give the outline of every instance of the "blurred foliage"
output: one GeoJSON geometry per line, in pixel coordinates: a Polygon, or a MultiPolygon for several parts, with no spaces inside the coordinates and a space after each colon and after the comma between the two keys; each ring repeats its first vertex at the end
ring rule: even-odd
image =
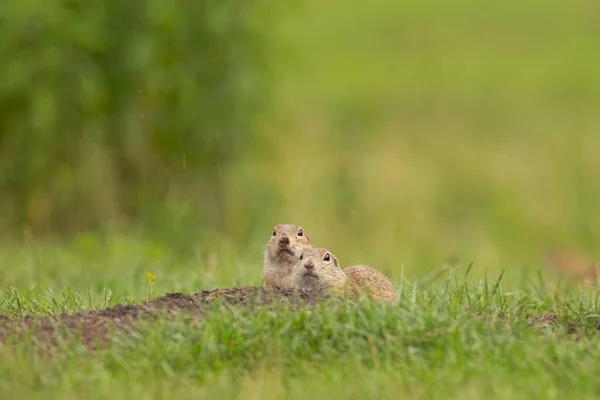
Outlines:
{"type": "MultiPolygon", "coordinates": [[[[112,231],[113,225],[138,226],[167,244],[209,247],[202,265],[207,270],[211,251],[230,259],[247,258],[250,265],[260,265],[263,244],[275,223],[301,223],[316,245],[331,248],[344,264],[370,262],[397,279],[403,270],[421,274],[449,259],[475,263],[474,275],[486,268],[539,267],[545,252],[564,245],[593,256],[599,254],[600,210],[594,201],[600,196],[598,181],[600,137],[600,54],[595,50],[600,37],[596,3],[585,0],[570,2],[531,0],[480,4],[473,0],[398,3],[390,0],[351,4],[341,1],[303,2],[292,13],[280,6],[230,2],[44,2],[37,0],[7,0],[0,5],[0,73],[0,182],[2,219],[8,229],[29,226],[36,235],[98,229],[112,231]]],[[[259,279],[260,269],[249,269],[249,279],[259,279]]]]}
{"type": "MultiPolygon", "coordinates": [[[[288,129],[305,144],[293,158],[282,156],[276,163],[287,175],[280,174],[273,184],[285,194],[275,219],[302,221],[318,244],[331,247],[343,264],[369,262],[397,276],[403,272],[422,274],[450,259],[463,266],[474,261],[474,273],[505,268],[511,271],[542,266],[547,251],[565,246],[593,257],[600,257],[600,209],[593,204],[600,194],[598,183],[600,132],[600,54],[593,49],[600,38],[600,28],[596,20],[597,4],[584,0],[576,1],[565,8],[563,2],[534,0],[481,4],[472,0],[397,3],[391,0],[377,0],[366,5],[351,5],[336,0],[309,6],[280,26],[281,37],[293,42],[299,54],[295,70],[279,82],[280,102],[292,116],[288,129]]],[[[282,147],[287,140],[274,140],[282,147]]]]}
{"type": "Polygon", "coordinates": [[[77,1],[7,0],[0,5],[0,136],[0,203],[4,228],[11,229],[27,226],[40,235],[102,228],[110,220],[141,220],[159,227],[163,220],[176,217],[165,204],[181,204],[179,212],[217,230],[222,228],[223,185],[220,172],[252,141],[257,111],[265,107],[268,96],[269,21],[259,1],[116,1],[77,1]]]}

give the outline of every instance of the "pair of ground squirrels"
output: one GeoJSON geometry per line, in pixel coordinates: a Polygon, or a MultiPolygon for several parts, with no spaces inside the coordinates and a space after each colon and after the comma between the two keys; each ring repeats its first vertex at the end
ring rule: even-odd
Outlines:
{"type": "Polygon", "coordinates": [[[292,224],[280,224],[275,226],[270,239],[266,243],[264,258],[264,274],[265,286],[272,288],[294,289],[299,290],[322,290],[339,294],[346,293],[350,299],[355,299],[362,295],[367,295],[378,301],[391,301],[395,296],[395,289],[387,277],[371,267],[366,265],[359,265],[341,268],[338,260],[332,252],[324,248],[313,248],[310,237],[306,234],[301,226],[292,224]]]}

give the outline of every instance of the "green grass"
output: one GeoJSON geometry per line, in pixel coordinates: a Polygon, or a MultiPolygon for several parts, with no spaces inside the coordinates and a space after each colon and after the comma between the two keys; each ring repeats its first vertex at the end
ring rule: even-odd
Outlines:
{"type": "MultiPolygon", "coordinates": [[[[596,291],[565,284],[555,288],[536,276],[508,285],[500,274],[481,281],[472,277],[468,268],[458,268],[434,280],[401,278],[394,281],[400,290],[395,304],[345,303],[335,306],[325,302],[314,309],[293,310],[281,304],[274,312],[264,309],[217,308],[201,320],[183,316],[172,322],[142,323],[139,332],[130,336],[116,335],[108,349],[92,353],[80,346],[66,345],[63,353],[51,359],[45,358],[26,340],[1,348],[0,391],[11,398],[176,398],[369,398],[558,398],[564,396],[592,398],[600,392],[597,335],[600,302],[596,291]],[[559,313],[558,326],[528,326],[532,316],[559,313]],[[576,334],[568,332],[568,327],[577,327],[576,334]]],[[[25,262],[23,269],[5,269],[0,297],[0,313],[18,317],[24,314],[47,315],[101,308],[119,303],[140,302],[146,299],[145,268],[136,267],[116,279],[117,266],[127,265],[125,259],[102,268],[79,247],[60,250],[54,246],[43,250],[22,247],[18,254],[36,257],[42,268],[51,258],[47,252],[53,250],[60,279],[37,276],[41,285],[28,287],[25,283],[32,278],[25,262]],[[107,291],[114,294],[111,301],[105,301],[107,291]]],[[[155,254],[155,263],[147,269],[156,274],[152,297],[178,290],[190,293],[211,285],[193,273],[186,279],[182,271],[192,271],[190,263],[179,267],[152,252],[153,245],[122,241],[132,264],[141,261],[134,255],[155,254]]],[[[117,257],[115,248],[105,249],[105,258],[117,257]]],[[[231,286],[216,278],[211,286],[231,286]]],[[[239,285],[259,283],[252,279],[241,279],[239,285]]],[[[43,271],[52,271],[48,264],[43,271]]]]}

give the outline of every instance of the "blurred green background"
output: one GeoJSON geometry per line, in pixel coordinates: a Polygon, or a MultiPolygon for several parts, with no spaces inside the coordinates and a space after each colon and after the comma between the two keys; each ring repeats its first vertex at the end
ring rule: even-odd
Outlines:
{"type": "Polygon", "coordinates": [[[590,0],[477,2],[472,0],[401,2],[382,0],[352,4],[340,0],[264,3],[259,0],[190,2],[182,0],[164,1],[49,2],[40,0],[5,0],[0,6],[0,234],[0,269],[2,285],[91,288],[98,293],[131,279],[143,294],[143,270],[156,273],[158,292],[261,283],[263,246],[276,223],[301,223],[317,247],[330,247],[344,265],[369,262],[394,279],[421,277],[449,260],[458,265],[473,263],[472,273],[482,277],[506,269],[509,277],[542,267],[546,251],[565,246],[593,256],[600,233],[600,209],[595,205],[600,193],[600,69],[598,4],[590,0]]]}

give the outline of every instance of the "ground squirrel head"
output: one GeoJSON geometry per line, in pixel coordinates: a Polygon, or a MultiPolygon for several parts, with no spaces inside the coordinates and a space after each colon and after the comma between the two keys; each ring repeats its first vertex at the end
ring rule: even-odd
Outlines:
{"type": "Polygon", "coordinates": [[[306,234],[301,226],[293,224],[279,224],[274,227],[270,238],[266,244],[264,258],[264,273],[267,286],[288,287],[293,265],[298,261],[302,249],[312,247],[310,237],[306,234]]]}
{"type": "Polygon", "coordinates": [[[324,248],[307,248],[302,250],[292,270],[292,287],[299,290],[339,290],[347,283],[347,277],[340,267],[338,259],[328,250],[324,248]]]}

